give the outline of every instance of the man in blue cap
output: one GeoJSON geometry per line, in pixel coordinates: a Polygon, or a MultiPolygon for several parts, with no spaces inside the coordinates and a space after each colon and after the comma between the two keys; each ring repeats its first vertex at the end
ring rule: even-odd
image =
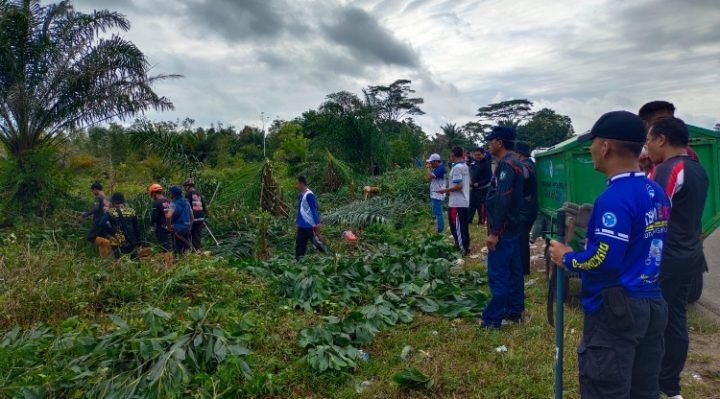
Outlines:
{"type": "Polygon", "coordinates": [[[595,169],[608,176],[607,188],[596,200],[587,230],[584,250],[576,251],[557,241],[551,241],[550,254],[554,263],[569,270],[579,272],[582,279],[581,301],[584,312],[583,336],[578,349],[580,392],[581,398],[659,398],[659,372],[664,349],[663,336],[668,314],[659,284],[660,268],[671,209],[669,198],[660,186],[646,177],[639,169],[638,158],[646,139],[645,125],[638,116],[625,110],[605,113],[594,125],[589,133],[581,136],[577,140],[592,140],[590,151],[595,169]]]}
{"type": "Polygon", "coordinates": [[[520,256],[518,237],[521,225],[520,212],[522,207],[524,178],[522,165],[513,152],[516,133],[515,128],[504,126],[496,126],[485,138],[490,153],[498,160],[490,186],[486,203],[487,219],[488,281],[492,297],[483,311],[481,325],[485,328],[499,328],[505,320],[512,322],[520,322],[524,309],[524,279],[520,256]]]}
{"type": "Polygon", "coordinates": [[[192,218],[192,213],[190,203],[183,195],[182,189],[178,186],[174,186],[169,189],[172,199],[168,215],[168,227],[173,233],[174,250],[176,254],[183,253],[189,249],[194,251],[195,249],[192,244],[191,232],[192,218]]]}

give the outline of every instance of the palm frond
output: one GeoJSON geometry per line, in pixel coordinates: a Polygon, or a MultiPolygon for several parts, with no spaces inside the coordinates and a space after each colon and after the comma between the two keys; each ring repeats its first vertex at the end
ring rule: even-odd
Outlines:
{"type": "Polygon", "coordinates": [[[366,227],[373,224],[388,224],[398,220],[416,211],[418,207],[417,201],[404,196],[399,196],[394,198],[374,197],[366,201],[358,201],[335,209],[323,215],[323,222],[331,224],[337,224],[351,227],[360,228],[366,227]]]}

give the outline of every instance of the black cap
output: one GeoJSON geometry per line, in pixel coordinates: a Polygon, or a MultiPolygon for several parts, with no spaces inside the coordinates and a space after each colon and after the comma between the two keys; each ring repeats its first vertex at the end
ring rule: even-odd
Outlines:
{"type": "Polygon", "coordinates": [[[111,197],[110,202],[113,204],[123,204],[125,203],[125,199],[123,194],[119,192],[115,192],[111,197]]]}
{"type": "Polygon", "coordinates": [[[646,134],[644,122],[637,115],[627,111],[611,111],[601,116],[595,123],[590,131],[578,137],[578,141],[586,141],[591,140],[597,137],[633,142],[645,143],[646,139],[646,134]]]}
{"type": "Polygon", "coordinates": [[[484,136],[485,141],[489,141],[493,139],[498,139],[510,141],[514,141],[516,137],[516,129],[512,127],[508,126],[503,126],[499,125],[492,128],[491,132],[484,136]]]}
{"type": "Polygon", "coordinates": [[[531,157],[531,148],[529,144],[525,142],[517,142],[515,145],[515,152],[516,152],[523,155],[527,157],[531,157]]]}

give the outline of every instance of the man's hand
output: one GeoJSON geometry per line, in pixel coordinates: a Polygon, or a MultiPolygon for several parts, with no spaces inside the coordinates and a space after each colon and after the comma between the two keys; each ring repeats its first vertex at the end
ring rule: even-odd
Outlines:
{"type": "Polygon", "coordinates": [[[572,252],[572,248],[571,248],[564,244],[560,242],[555,240],[551,240],[549,249],[551,260],[557,265],[561,267],[565,268],[563,262],[563,258],[567,253],[572,252]]]}
{"type": "Polygon", "coordinates": [[[313,233],[317,235],[318,233],[319,235],[320,230],[320,226],[319,224],[312,226],[313,233]]]}
{"type": "Polygon", "coordinates": [[[436,190],[436,193],[439,193],[444,194],[448,192],[448,189],[444,188],[442,189],[436,190]]]}
{"type": "Polygon", "coordinates": [[[497,235],[492,234],[486,237],[486,245],[488,249],[488,250],[493,251],[495,250],[499,239],[497,235]]]}

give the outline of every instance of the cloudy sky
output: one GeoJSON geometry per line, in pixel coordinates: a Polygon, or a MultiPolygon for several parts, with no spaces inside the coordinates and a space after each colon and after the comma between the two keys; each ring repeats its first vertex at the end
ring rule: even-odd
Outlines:
{"type": "Polygon", "coordinates": [[[152,119],[194,118],[200,126],[216,122],[237,125],[260,125],[260,113],[288,120],[308,109],[317,107],[328,93],[343,90],[359,93],[368,84],[388,84],[399,78],[411,79],[419,97],[424,97],[426,115],[416,118],[429,134],[446,122],[464,123],[473,119],[478,107],[500,100],[528,97],[538,108],[547,106],[571,117],[577,132],[586,131],[601,113],[614,109],[636,110],[647,100],[665,99],[675,103],[679,116],[694,124],[709,127],[720,121],[720,5],[719,0],[551,0],[171,0],[75,0],[76,8],[83,11],[106,7],[126,14],[133,26],[125,35],[145,52],[157,73],[178,73],[186,77],[157,85],[157,92],[171,98],[177,108],[173,112],[147,114],[152,119]]]}

